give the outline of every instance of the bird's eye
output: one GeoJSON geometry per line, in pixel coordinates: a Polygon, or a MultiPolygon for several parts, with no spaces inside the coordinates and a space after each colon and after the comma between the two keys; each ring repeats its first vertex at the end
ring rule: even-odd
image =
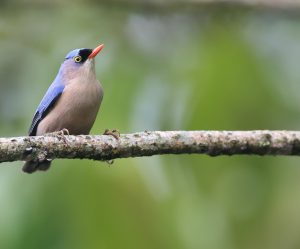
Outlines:
{"type": "Polygon", "coordinates": [[[80,56],[75,56],[74,59],[75,62],[78,63],[82,61],[82,57],[80,56]]]}

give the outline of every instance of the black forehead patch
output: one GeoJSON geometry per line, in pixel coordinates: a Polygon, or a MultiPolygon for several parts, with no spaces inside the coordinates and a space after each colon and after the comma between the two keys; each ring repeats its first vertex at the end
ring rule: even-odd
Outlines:
{"type": "Polygon", "coordinates": [[[79,52],[79,56],[83,57],[82,58],[82,62],[86,61],[87,60],[89,55],[91,54],[93,50],[92,49],[88,49],[84,48],[85,49],[80,49],[79,52]]]}

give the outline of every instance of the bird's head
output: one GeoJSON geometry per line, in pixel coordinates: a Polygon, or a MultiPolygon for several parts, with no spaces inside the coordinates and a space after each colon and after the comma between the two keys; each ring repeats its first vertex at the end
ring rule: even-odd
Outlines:
{"type": "Polygon", "coordinates": [[[93,75],[95,75],[95,72],[94,59],[99,52],[103,49],[104,45],[105,44],[100,44],[100,45],[93,49],[82,48],[73,50],[67,54],[64,61],[61,66],[60,71],[59,73],[61,77],[65,78],[66,76],[69,80],[76,77],[83,76],[83,77],[93,75]]]}

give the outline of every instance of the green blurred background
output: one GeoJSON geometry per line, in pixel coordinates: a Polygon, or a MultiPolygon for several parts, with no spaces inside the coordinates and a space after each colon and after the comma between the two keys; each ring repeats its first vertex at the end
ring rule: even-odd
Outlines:
{"type": "MultiPolygon", "coordinates": [[[[197,130],[300,129],[300,19],[296,13],[240,7],[213,6],[190,3],[172,4],[155,1],[153,5],[148,1],[131,3],[122,1],[99,3],[93,1],[22,3],[4,1],[0,6],[0,137],[26,135],[36,107],[55,76],[66,53],[75,48],[86,47],[92,48],[103,42],[106,47],[96,59],[97,76],[104,86],[105,94],[101,109],[91,134],[101,134],[105,128],[116,128],[125,133],[147,130],[197,130]]],[[[0,248],[58,248],[104,248],[131,248],[213,249],[256,248],[273,249],[300,248],[300,172],[299,157],[274,157],[240,156],[211,158],[203,155],[168,156],[116,160],[110,168],[106,163],[83,160],[56,160],[49,172],[27,175],[21,172],[22,162],[0,164],[0,248]]]]}

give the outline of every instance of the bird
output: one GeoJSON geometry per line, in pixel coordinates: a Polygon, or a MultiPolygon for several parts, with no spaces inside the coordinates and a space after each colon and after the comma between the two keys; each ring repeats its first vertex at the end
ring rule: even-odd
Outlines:
{"type": "MultiPolygon", "coordinates": [[[[96,79],[95,68],[95,57],[103,48],[105,44],[101,44],[94,49],[82,48],[73,50],[66,55],[54,80],[45,94],[35,112],[28,134],[30,136],[37,136],[59,132],[66,133],[72,135],[89,134],[98,113],[104,94],[102,84],[96,79]]],[[[36,171],[45,171],[50,168],[52,160],[47,158],[38,160],[29,159],[23,166],[22,170],[27,173],[32,173],[36,171]]]]}

